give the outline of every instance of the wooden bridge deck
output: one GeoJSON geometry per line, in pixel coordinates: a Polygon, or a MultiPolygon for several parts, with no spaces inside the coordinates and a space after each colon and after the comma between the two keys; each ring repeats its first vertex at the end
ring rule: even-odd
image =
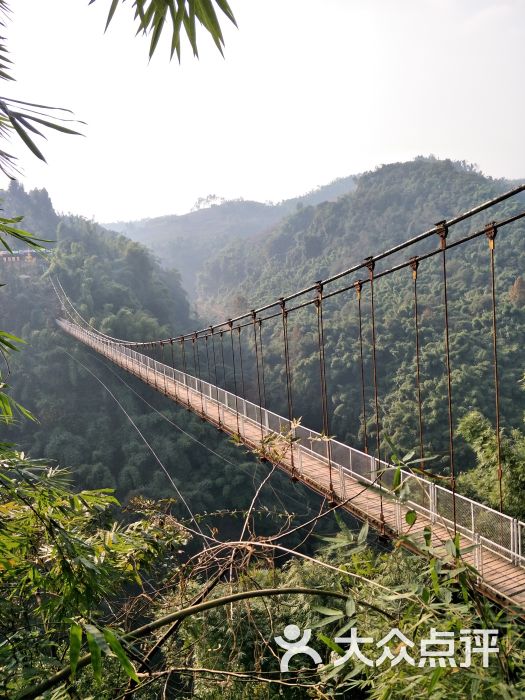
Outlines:
{"type": "MultiPolygon", "coordinates": [[[[430,527],[432,544],[437,556],[446,554],[445,543],[453,538],[454,534],[449,523],[434,521],[419,512],[412,528],[405,523],[405,515],[409,508],[384,492],[382,500],[379,489],[362,483],[345,472],[337,472],[331,492],[329,467],[326,460],[297,444],[293,446],[293,459],[290,445],[284,438],[273,447],[269,460],[290,475],[328,499],[335,498],[343,508],[361,520],[368,520],[374,528],[388,537],[397,538],[400,531],[407,536],[402,541],[403,546],[421,554],[419,547],[424,544],[424,529],[430,527]],[[381,499],[383,503],[383,524],[381,520],[381,499]]],[[[82,336],[65,328],[70,333],[124,369],[167,396],[227,433],[239,436],[240,440],[251,450],[261,454],[262,438],[272,433],[258,422],[239,415],[235,411],[162,373],[154,370],[109,346],[82,336]]],[[[479,574],[477,587],[483,594],[499,602],[518,608],[525,609],[525,570],[484,547],[480,557],[481,546],[476,547],[462,556],[465,561],[475,567],[479,574]]],[[[468,536],[461,534],[462,549],[474,544],[468,536]]]]}

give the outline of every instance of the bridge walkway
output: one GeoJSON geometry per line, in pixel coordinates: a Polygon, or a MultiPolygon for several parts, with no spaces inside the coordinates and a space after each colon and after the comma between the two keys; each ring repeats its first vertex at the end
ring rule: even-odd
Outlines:
{"type": "MultiPolygon", "coordinates": [[[[361,520],[367,520],[379,532],[392,539],[403,536],[402,545],[420,554],[425,532],[429,530],[436,556],[445,556],[445,543],[454,537],[454,522],[436,509],[436,490],[429,481],[405,472],[405,480],[408,484],[409,498],[402,502],[385,488],[378,488],[377,470],[368,466],[368,473],[358,467],[351,471],[332,460],[331,469],[326,455],[318,453],[319,449],[326,450],[326,443],[314,437],[309,448],[306,438],[317,433],[300,427],[296,432],[302,432],[301,440],[293,443],[281,431],[288,431],[288,420],[264,410],[249,404],[255,411],[251,418],[246,401],[196,378],[182,373],[130,349],[100,340],[96,335],[61,319],[57,322],[63,329],[141,380],[228,434],[235,436],[252,451],[268,459],[291,476],[326,498],[341,503],[341,507],[361,520]],[[409,510],[417,511],[417,519],[411,527],[404,518],[409,510]],[[272,425],[269,416],[278,419],[278,425],[272,425]]],[[[517,546],[514,522],[510,528],[511,546],[506,548],[506,532],[500,534],[500,544],[464,526],[456,526],[461,535],[461,549],[476,545],[462,556],[479,574],[477,586],[481,593],[499,602],[525,609],[525,557],[521,556],[521,539],[517,546]]],[[[471,503],[472,521],[474,525],[474,506],[483,509],[482,517],[490,524],[491,515],[508,518],[486,507],[459,496],[464,501],[471,503]]],[[[377,460],[345,446],[351,451],[350,464],[359,456],[373,466],[377,460]]],[[[506,525],[506,519],[491,525],[491,532],[506,525]]],[[[337,443],[333,442],[332,451],[337,459],[337,443]]],[[[448,490],[436,487],[447,495],[448,490]]]]}

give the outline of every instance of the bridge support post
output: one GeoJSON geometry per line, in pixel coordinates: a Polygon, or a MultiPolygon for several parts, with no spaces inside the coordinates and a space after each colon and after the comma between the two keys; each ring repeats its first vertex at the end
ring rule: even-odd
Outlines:
{"type": "Polygon", "coordinates": [[[511,552],[511,559],[512,563],[517,565],[521,565],[520,548],[520,531],[519,524],[517,519],[511,519],[511,540],[510,544],[511,552]]]}
{"type": "Polygon", "coordinates": [[[396,531],[398,535],[402,535],[402,522],[401,505],[400,501],[396,498],[395,505],[395,525],[396,531]]]}
{"type": "Polygon", "coordinates": [[[342,499],[346,501],[346,487],[344,473],[342,465],[338,465],[339,470],[340,484],[340,494],[342,499]]]}
{"type": "Polygon", "coordinates": [[[479,583],[481,580],[482,558],[480,536],[476,534],[473,539],[473,543],[475,544],[474,555],[474,568],[478,571],[477,582],[479,583]]]}
{"type": "Polygon", "coordinates": [[[246,401],[243,397],[242,402],[242,413],[240,414],[241,422],[242,435],[244,436],[246,434],[245,425],[245,420],[247,411],[246,410],[246,401]]]}
{"type": "Polygon", "coordinates": [[[299,469],[298,470],[301,475],[303,472],[303,451],[302,447],[299,443],[295,443],[298,445],[297,455],[298,453],[298,465],[299,469]]]}
{"type": "Polygon", "coordinates": [[[480,583],[484,578],[483,565],[483,547],[481,539],[481,535],[477,534],[476,537],[476,542],[478,546],[477,548],[478,554],[478,567],[477,567],[479,574],[479,579],[480,583]]]}
{"type": "Polygon", "coordinates": [[[378,475],[378,461],[376,457],[372,456],[370,457],[371,463],[371,468],[370,479],[374,484],[376,480],[378,475]]]}
{"type": "Polygon", "coordinates": [[[517,550],[518,556],[518,562],[520,566],[523,566],[525,563],[522,558],[523,554],[521,550],[521,528],[524,526],[517,524],[518,542],[517,550]]]}
{"type": "Polygon", "coordinates": [[[437,509],[436,486],[434,483],[430,483],[430,519],[432,523],[436,522],[437,509]]]}

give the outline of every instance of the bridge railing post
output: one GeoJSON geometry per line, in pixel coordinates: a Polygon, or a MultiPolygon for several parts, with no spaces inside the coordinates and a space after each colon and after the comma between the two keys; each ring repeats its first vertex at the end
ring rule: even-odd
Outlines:
{"type": "Polygon", "coordinates": [[[303,474],[303,449],[301,444],[299,443],[295,443],[299,446],[297,451],[298,455],[298,470],[300,474],[303,474]]]}
{"type": "Polygon", "coordinates": [[[245,426],[245,421],[247,414],[247,410],[246,401],[243,397],[242,401],[242,405],[241,422],[242,431],[243,437],[246,433],[245,426]]]}
{"type": "Polygon", "coordinates": [[[521,552],[522,544],[522,533],[521,529],[523,524],[516,520],[515,527],[515,534],[516,532],[515,540],[516,562],[518,566],[525,567],[525,562],[522,557],[522,550],[521,552]]]}
{"type": "Polygon", "coordinates": [[[342,499],[346,501],[346,487],[344,471],[342,465],[338,465],[339,470],[340,486],[340,494],[342,499]]]}
{"type": "Polygon", "coordinates": [[[521,541],[520,532],[520,528],[518,520],[514,518],[511,522],[511,562],[517,565],[522,565],[521,558],[520,548],[521,541]]]}
{"type": "Polygon", "coordinates": [[[395,503],[395,527],[398,535],[402,535],[402,523],[401,504],[398,498],[396,498],[395,503]]]}
{"type": "Polygon", "coordinates": [[[371,465],[370,474],[370,478],[372,483],[375,483],[377,479],[378,475],[378,461],[376,457],[374,456],[370,456],[371,465]]]}
{"type": "Polygon", "coordinates": [[[476,535],[477,539],[479,554],[479,564],[478,569],[480,576],[480,580],[484,579],[483,578],[483,570],[484,566],[483,557],[483,546],[481,538],[481,535],[478,534],[476,535]]]}
{"type": "Polygon", "coordinates": [[[477,579],[478,583],[481,579],[482,561],[481,544],[480,537],[477,533],[472,541],[475,546],[474,553],[474,567],[478,573],[477,579]]]}
{"type": "Polygon", "coordinates": [[[436,485],[432,482],[430,485],[430,517],[431,523],[436,523],[437,510],[436,485]]]}

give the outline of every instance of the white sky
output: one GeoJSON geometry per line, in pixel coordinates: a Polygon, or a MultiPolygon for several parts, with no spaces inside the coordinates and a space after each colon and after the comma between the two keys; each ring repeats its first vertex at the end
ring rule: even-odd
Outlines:
{"type": "Polygon", "coordinates": [[[133,35],[131,0],[119,8],[107,34],[102,34],[110,0],[98,0],[91,7],[86,0],[12,0],[13,17],[6,31],[17,83],[1,87],[8,96],[70,108],[85,122],[85,137],[53,136],[43,146],[49,164],[44,166],[19,146],[26,188],[46,186],[58,211],[77,213],[103,222],[187,212],[198,197],[213,193],[223,196],[275,201],[302,193],[339,177],[370,169],[380,164],[430,154],[475,162],[487,175],[525,178],[525,95],[522,84],[525,61],[525,0],[229,0],[240,29],[229,28],[224,20],[226,47],[224,60],[206,35],[200,31],[200,60],[193,59],[189,45],[184,44],[182,64],[168,61],[168,46],[162,44],[148,66],[146,41],[133,35]]]}

